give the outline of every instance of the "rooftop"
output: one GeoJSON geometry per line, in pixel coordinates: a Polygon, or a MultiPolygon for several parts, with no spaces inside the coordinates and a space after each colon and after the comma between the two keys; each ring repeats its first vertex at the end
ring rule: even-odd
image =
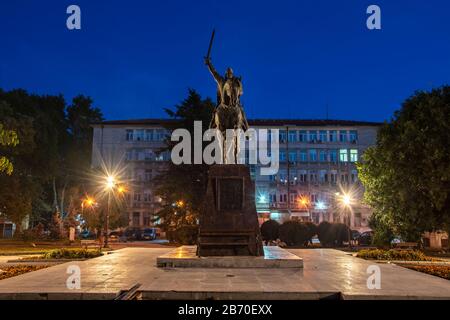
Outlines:
{"type": "MultiPolygon", "coordinates": [[[[360,121],[350,120],[322,119],[249,119],[248,121],[251,126],[326,126],[379,126],[383,123],[379,122],[360,121]]],[[[109,120],[94,124],[94,126],[106,125],[162,125],[175,123],[179,120],[164,118],[149,118],[147,119],[139,119],[117,120],[109,120]]]]}

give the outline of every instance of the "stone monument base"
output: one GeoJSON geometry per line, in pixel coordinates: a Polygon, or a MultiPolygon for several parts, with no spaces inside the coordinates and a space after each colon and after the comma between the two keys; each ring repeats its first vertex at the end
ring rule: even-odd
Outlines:
{"type": "Polygon", "coordinates": [[[264,256],[216,256],[200,257],[196,255],[197,246],[181,246],[168,253],[158,257],[156,261],[157,267],[168,268],[254,268],[303,268],[303,259],[291,253],[286,250],[276,246],[264,246],[264,256]]]}

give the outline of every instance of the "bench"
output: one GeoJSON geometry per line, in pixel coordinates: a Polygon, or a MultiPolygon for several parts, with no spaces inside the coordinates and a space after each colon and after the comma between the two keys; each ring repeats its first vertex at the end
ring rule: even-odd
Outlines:
{"type": "Polygon", "coordinates": [[[418,246],[419,245],[415,242],[403,242],[396,244],[395,247],[401,249],[416,249],[418,246]]]}
{"type": "Polygon", "coordinates": [[[100,243],[95,240],[81,240],[81,246],[87,249],[89,246],[94,247],[100,247],[100,243]]]}

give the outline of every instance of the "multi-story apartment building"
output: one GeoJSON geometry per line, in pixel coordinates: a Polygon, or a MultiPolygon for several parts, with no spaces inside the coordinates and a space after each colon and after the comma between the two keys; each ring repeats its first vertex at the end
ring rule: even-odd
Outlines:
{"type": "MultiPolygon", "coordinates": [[[[368,229],[368,219],[372,211],[361,203],[363,191],[359,181],[355,164],[367,148],[375,143],[379,123],[357,121],[325,120],[275,120],[255,119],[249,121],[250,126],[257,129],[279,130],[280,149],[279,153],[280,167],[277,175],[265,176],[260,174],[259,165],[250,166],[255,185],[255,199],[260,222],[271,218],[277,220],[300,219],[319,223],[323,221],[351,223],[352,228],[361,231],[368,229]],[[340,201],[347,193],[351,198],[350,206],[340,206],[340,201]]],[[[170,160],[169,152],[157,153],[164,145],[164,138],[168,134],[163,125],[174,120],[160,119],[143,119],[141,120],[129,120],[107,121],[94,125],[93,152],[92,166],[97,167],[103,162],[119,163],[125,167],[126,179],[131,182],[127,197],[127,210],[131,226],[151,226],[151,218],[158,210],[158,206],[161,200],[155,195],[154,179],[170,160]]]]}

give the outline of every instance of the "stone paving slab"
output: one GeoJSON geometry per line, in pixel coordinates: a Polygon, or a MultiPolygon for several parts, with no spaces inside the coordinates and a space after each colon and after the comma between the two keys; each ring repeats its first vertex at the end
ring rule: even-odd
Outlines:
{"type": "Polygon", "coordinates": [[[168,252],[174,248],[125,248],[104,256],[84,261],[66,263],[0,281],[0,299],[112,299],[123,290],[128,290],[139,282],[140,298],[147,299],[300,299],[336,298],[351,299],[450,299],[450,281],[390,264],[379,264],[354,257],[341,251],[330,249],[293,249],[288,251],[303,258],[304,269],[248,269],[224,268],[220,269],[186,268],[156,268],[156,257],[168,252]],[[81,268],[81,290],[71,290],[66,287],[67,267],[73,263],[81,268]],[[375,264],[381,268],[381,289],[368,289],[366,283],[368,275],[367,267],[375,264]]]}

